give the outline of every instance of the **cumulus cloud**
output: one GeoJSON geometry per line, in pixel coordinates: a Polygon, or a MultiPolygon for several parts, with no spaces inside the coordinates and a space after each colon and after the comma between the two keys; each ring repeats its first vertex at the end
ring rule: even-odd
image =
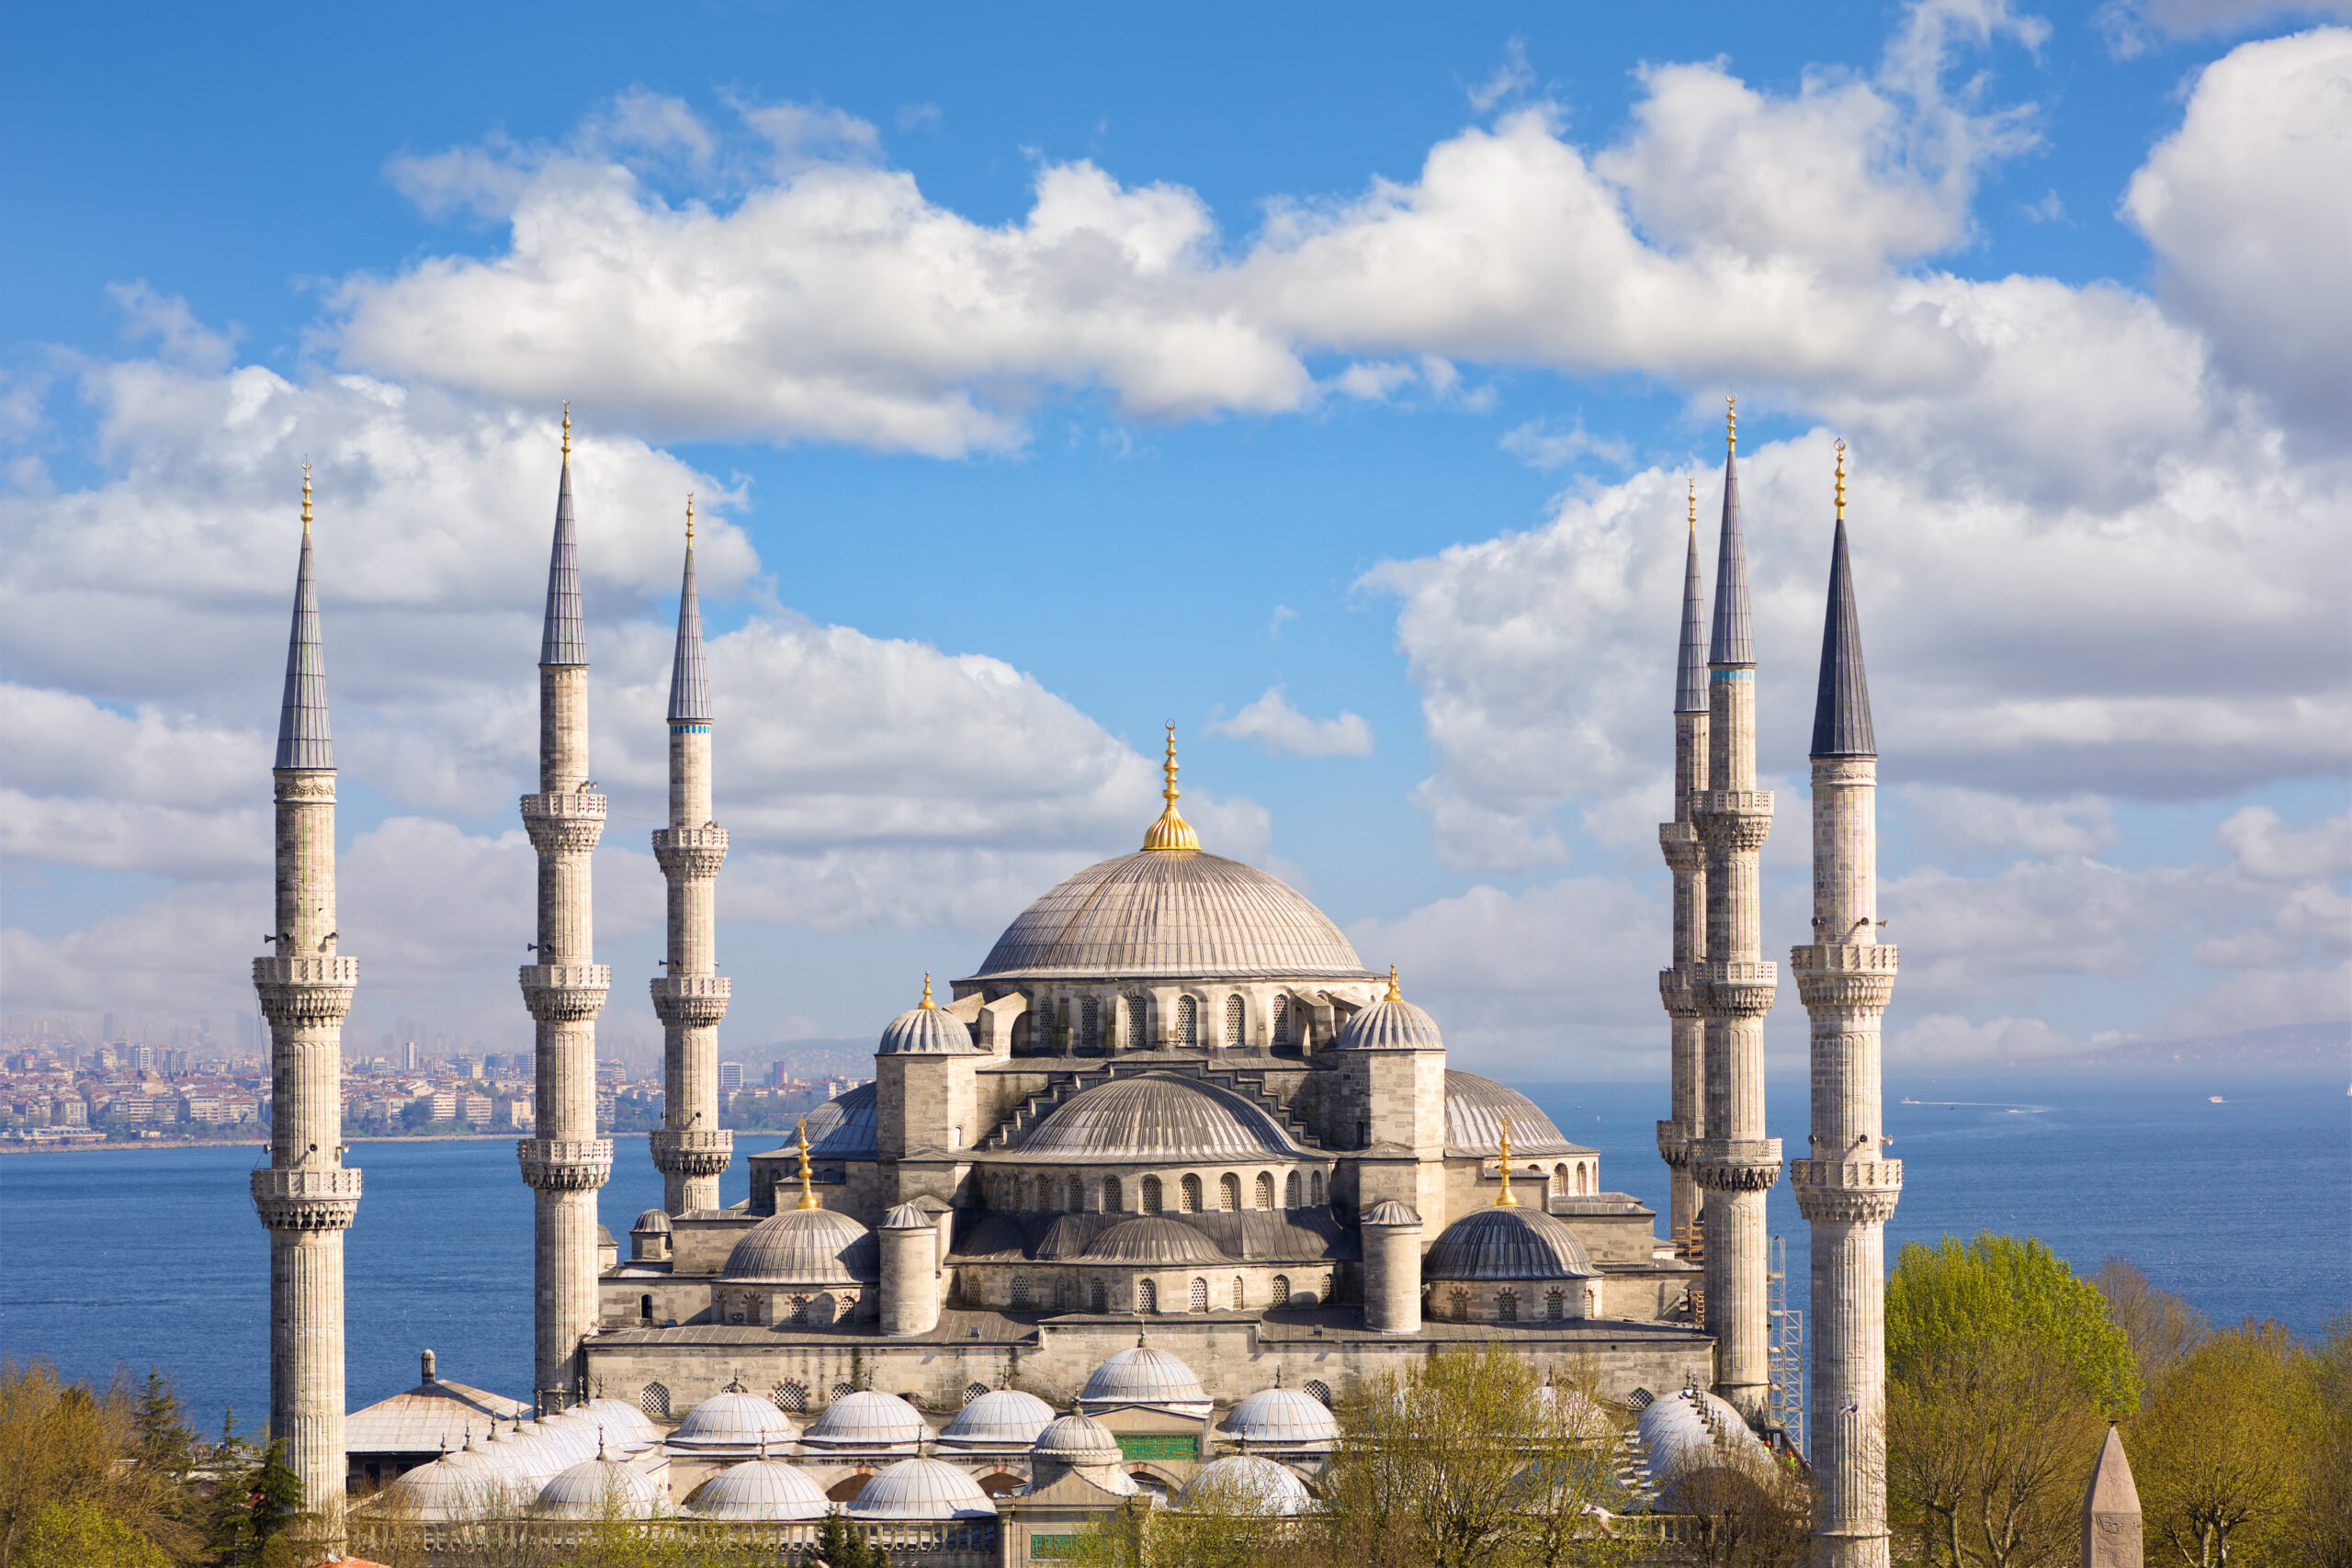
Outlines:
{"type": "Polygon", "coordinates": [[[1369,756],[1374,743],[1369,724],[1358,715],[1343,710],[1332,719],[1312,719],[1291,705],[1279,682],[1230,716],[1212,719],[1205,727],[1210,733],[1253,741],[1268,753],[1304,756],[1369,756]]]}

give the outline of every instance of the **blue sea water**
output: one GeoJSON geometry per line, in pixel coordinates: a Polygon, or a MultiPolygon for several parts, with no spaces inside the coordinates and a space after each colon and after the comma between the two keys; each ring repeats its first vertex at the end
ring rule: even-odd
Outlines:
{"type": "MultiPolygon", "coordinates": [[[[2082,1273],[2121,1255],[2218,1322],[2269,1316],[2307,1336],[2352,1310],[2352,1103],[2340,1082],[2018,1077],[1997,1082],[1896,1077],[1889,1082],[1888,1128],[1907,1182],[1889,1233],[1892,1247],[1984,1229],[2041,1236],[2082,1273]]],[[[248,1430],[266,1417],[267,1242],[247,1199],[245,1173],[264,1151],[233,1147],[76,1152],[0,1157],[0,1352],[53,1359],[69,1375],[107,1377],[117,1366],[167,1369],[199,1424],[214,1429],[230,1405],[248,1430]]],[[[520,1183],[510,1140],[360,1142],[367,1192],[347,1243],[348,1394],[355,1408],[415,1383],[419,1349],[435,1348],[444,1376],[516,1395],[530,1385],[530,1192],[520,1183]]],[[[1663,1091],[1648,1084],[1555,1085],[1521,1085],[1571,1138],[1600,1150],[1603,1182],[1665,1211],[1666,1176],[1653,1143],[1663,1091]]],[[[626,1246],[628,1221],[661,1197],[642,1138],[622,1138],[600,1213],[626,1246]]],[[[1787,1240],[1791,1306],[1805,1308],[1805,1232],[1783,1180],[1770,1197],[1770,1230],[1787,1240]]],[[[1787,1144],[1801,1146],[1806,1117],[1804,1083],[1769,1085],[1769,1120],[1787,1144]]],[[[726,1179],[725,1201],[744,1197],[748,1175],[741,1159],[726,1179]]],[[[754,1134],[738,1141],[747,1153],[780,1141],[754,1134]]]]}

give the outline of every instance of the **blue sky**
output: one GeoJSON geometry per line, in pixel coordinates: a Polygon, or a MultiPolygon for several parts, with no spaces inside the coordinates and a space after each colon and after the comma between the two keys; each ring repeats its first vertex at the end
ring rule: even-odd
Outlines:
{"type": "MultiPolygon", "coordinates": [[[[240,13],[95,7],[29,17],[7,62],[0,208],[21,242],[0,254],[6,588],[8,1011],[225,1024],[267,886],[264,784],[301,456],[318,462],[331,685],[344,756],[345,925],[368,970],[355,1038],[409,1016],[495,1047],[527,1035],[506,974],[527,939],[528,868],[512,813],[529,770],[532,629],[552,498],[555,402],[575,402],[603,774],[616,806],[600,866],[605,955],[629,976],[658,953],[658,723],[683,491],[701,491],[714,651],[734,1038],[871,1033],[925,968],[963,973],[1026,897],[1141,832],[1160,721],[1182,727],[1188,804],[1216,848],[1291,876],[1435,1009],[1466,1061],[1545,1057],[1544,1077],[1645,1074],[1662,1057],[1659,815],[1685,484],[1714,519],[1723,395],[1738,392],[1759,589],[1766,768],[1782,790],[1767,946],[1804,934],[1804,742],[1827,545],[1828,441],[1852,444],[1856,564],[1883,750],[1886,902],[1907,962],[1891,1026],[1897,1060],[2059,1056],[2086,1045],[2346,1014],[2346,569],[2344,164],[2352,39],[2328,12],[2184,0],[2052,13],[1941,0],[1915,7],[1395,8],[823,12],[785,6],[240,13]]],[[[649,1010],[616,984],[609,1035],[658,1039],[649,1010]]],[[[1774,1014],[1775,1049],[1802,1049],[1794,996],[1774,1014]]]]}

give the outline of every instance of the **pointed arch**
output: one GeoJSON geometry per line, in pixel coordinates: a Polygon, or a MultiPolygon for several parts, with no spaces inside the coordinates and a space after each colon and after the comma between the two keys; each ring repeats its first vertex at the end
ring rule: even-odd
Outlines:
{"type": "Polygon", "coordinates": [[[1255,1179],[1254,1191],[1255,1208],[1261,1211],[1273,1210],[1275,1191],[1272,1172],[1260,1172],[1255,1179]]]}
{"type": "Polygon", "coordinates": [[[1225,1043],[1229,1047],[1239,1047],[1244,1044],[1245,1010],[1244,998],[1238,993],[1227,997],[1225,1008],[1225,1043]]]}
{"type": "Polygon", "coordinates": [[[1241,1191],[1240,1179],[1237,1173],[1226,1172],[1219,1178],[1219,1207],[1224,1212],[1238,1212],[1241,1207],[1241,1191]]]}

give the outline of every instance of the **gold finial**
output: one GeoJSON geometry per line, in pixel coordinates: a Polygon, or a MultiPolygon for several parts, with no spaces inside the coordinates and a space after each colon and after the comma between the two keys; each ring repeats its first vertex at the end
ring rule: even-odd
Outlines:
{"type": "Polygon", "coordinates": [[[1398,984],[1396,966],[1392,963],[1389,972],[1387,991],[1384,999],[1389,1001],[1402,1001],[1402,998],[1398,984]]]}
{"type": "Polygon", "coordinates": [[[1836,442],[1836,519],[1842,522],[1845,501],[1845,444],[1841,438],[1836,442]]]}
{"type": "Polygon", "coordinates": [[[810,1146],[806,1133],[806,1116],[799,1118],[797,1141],[798,1161],[798,1172],[801,1190],[797,1208],[802,1211],[817,1210],[821,1206],[813,1194],[810,1161],[810,1146]]]}
{"type": "Polygon", "coordinates": [[[1200,851],[1198,834],[1182,817],[1176,805],[1181,793],[1176,782],[1179,766],[1176,756],[1175,726],[1171,721],[1167,724],[1163,798],[1166,804],[1163,813],[1148,830],[1143,846],[1146,851],[1200,851]]]}
{"type": "Polygon", "coordinates": [[[311,466],[306,457],[302,463],[303,478],[303,499],[301,519],[304,536],[309,536],[312,521],[312,496],[311,466]]]}
{"type": "Polygon", "coordinates": [[[1736,396],[1728,396],[1726,400],[1727,407],[1727,448],[1736,452],[1736,396]]]}
{"type": "Polygon", "coordinates": [[[1519,1204],[1512,1189],[1511,1177],[1512,1172],[1510,1134],[1511,1122],[1508,1113],[1503,1116],[1499,1145],[1499,1163],[1502,1186],[1496,1201],[1497,1207],[1515,1207],[1519,1204]]]}
{"type": "Polygon", "coordinates": [[[1689,480],[1688,513],[1688,524],[1690,533],[1695,536],[1696,521],[1695,476],[1689,480]]]}
{"type": "Polygon", "coordinates": [[[690,491],[686,502],[686,515],[685,533],[686,542],[690,546],[694,537],[694,492],[690,491]]]}
{"type": "Polygon", "coordinates": [[[562,406],[562,454],[567,459],[571,449],[570,440],[571,429],[571,422],[569,412],[569,401],[565,400],[562,406]]]}
{"type": "Polygon", "coordinates": [[[919,1006],[922,1010],[935,1010],[935,1004],[933,1000],[930,975],[926,972],[923,977],[922,994],[919,1006]]]}

